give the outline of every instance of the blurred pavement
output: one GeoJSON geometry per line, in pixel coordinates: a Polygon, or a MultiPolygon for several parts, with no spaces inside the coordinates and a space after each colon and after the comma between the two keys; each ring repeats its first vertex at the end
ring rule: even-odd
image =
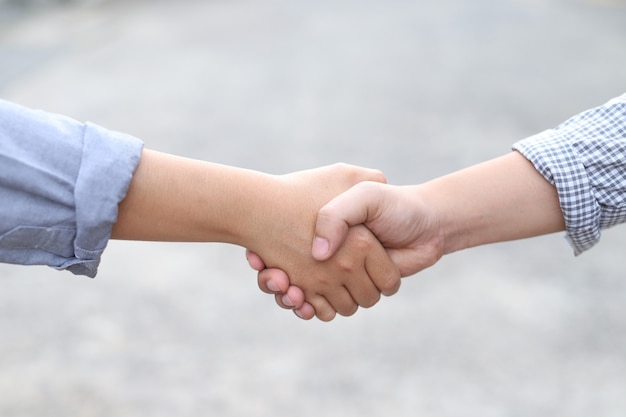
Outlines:
{"type": "MultiPolygon", "coordinates": [[[[218,245],[111,242],[95,281],[42,267],[0,266],[0,417],[97,417],[178,416],[266,417],[427,416],[431,417],[550,416],[623,416],[626,412],[626,292],[625,267],[626,227],[607,230],[599,246],[575,259],[562,235],[483,247],[448,256],[430,270],[404,280],[400,292],[371,309],[328,323],[300,321],[256,288],[256,275],[246,267],[243,248],[218,245]]],[[[626,91],[626,1],[563,0],[408,0],[226,1],[220,0],[0,1],[0,96],[29,106],[65,114],[139,136],[149,148],[278,174],[340,161],[383,169],[392,184],[416,183],[507,152],[514,141],[560,123],[568,117],[626,91]]]]}

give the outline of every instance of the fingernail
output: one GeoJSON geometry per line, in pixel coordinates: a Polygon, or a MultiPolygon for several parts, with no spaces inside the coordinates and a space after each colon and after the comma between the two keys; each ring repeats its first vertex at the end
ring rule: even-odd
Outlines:
{"type": "Polygon", "coordinates": [[[294,305],[289,296],[285,294],[282,298],[282,301],[285,306],[290,307],[294,307],[294,305]]]}
{"type": "Polygon", "coordinates": [[[329,241],[326,239],[316,236],[313,242],[312,251],[313,256],[316,258],[320,258],[327,254],[330,249],[329,241]]]}
{"type": "Polygon", "coordinates": [[[273,280],[271,280],[267,282],[267,287],[270,291],[275,292],[280,292],[280,288],[275,284],[273,280]]]}

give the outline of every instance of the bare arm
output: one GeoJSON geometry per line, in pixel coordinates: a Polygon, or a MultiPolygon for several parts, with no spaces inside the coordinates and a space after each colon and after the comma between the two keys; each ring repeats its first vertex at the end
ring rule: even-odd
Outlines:
{"type": "Polygon", "coordinates": [[[334,199],[319,212],[313,254],[318,259],[326,259],[341,244],[343,236],[351,225],[365,223],[381,241],[400,269],[403,276],[411,275],[433,264],[444,255],[459,250],[489,243],[525,238],[564,230],[564,223],[556,189],[538,173],[530,162],[517,152],[512,152],[506,155],[418,185],[396,187],[366,183],[356,186],[334,199]]]}
{"type": "Polygon", "coordinates": [[[274,177],[258,172],[170,155],[144,149],[141,161],[133,178],[127,195],[120,205],[118,219],[113,229],[112,239],[169,241],[224,242],[244,246],[259,247],[255,231],[260,225],[257,220],[270,214],[273,199],[280,198],[277,188],[271,186],[275,181],[274,177]]]}
{"type": "MultiPolygon", "coordinates": [[[[515,152],[420,185],[400,187],[362,183],[332,200],[320,212],[312,251],[316,259],[328,259],[342,243],[343,237],[350,226],[363,223],[378,236],[404,276],[417,272],[435,263],[445,254],[483,244],[530,237],[565,230],[576,255],[588,250],[600,240],[601,230],[626,221],[623,180],[625,153],[626,95],[621,95],[599,106],[580,113],[554,128],[539,133],[514,144],[515,152]]],[[[294,306],[306,305],[297,288],[289,286],[284,274],[271,270],[259,275],[259,286],[265,290],[268,283],[278,284],[277,299],[281,305],[281,292],[297,300],[294,306]]],[[[263,262],[251,255],[251,265],[258,268],[263,262]]]]}
{"type": "Polygon", "coordinates": [[[222,242],[235,244],[251,249],[263,257],[267,265],[281,268],[288,273],[293,283],[303,289],[321,320],[331,320],[336,311],[345,315],[353,314],[358,305],[369,306],[378,301],[381,289],[388,291],[399,286],[399,273],[375,238],[363,226],[348,235],[346,253],[333,258],[332,262],[318,262],[311,257],[310,248],[318,209],[334,196],[362,180],[384,181],[384,177],[381,172],[344,165],[338,165],[280,176],[190,159],[144,150],[141,161],[132,181],[127,195],[120,205],[118,219],[113,229],[112,238],[119,239],[173,241],[222,242]]]}
{"type": "Polygon", "coordinates": [[[413,191],[421,193],[424,203],[431,205],[431,210],[438,214],[439,227],[443,236],[443,254],[485,244],[526,238],[564,230],[564,223],[556,189],[539,174],[530,162],[517,152],[512,152],[506,155],[454,173],[415,187],[413,191]]]}
{"type": "MultiPolygon", "coordinates": [[[[353,225],[365,224],[379,239],[403,276],[412,275],[434,264],[445,254],[480,245],[530,237],[564,230],[563,217],[555,188],[538,173],[530,162],[516,151],[506,155],[418,185],[396,186],[367,182],[360,183],[333,199],[321,209],[317,221],[313,252],[314,257],[320,260],[330,259],[343,244],[344,238],[353,225]]],[[[248,255],[251,266],[260,271],[258,278],[260,288],[266,292],[276,293],[276,302],[284,308],[294,308],[300,316],[309,317],[313,312],[305,297],[284,272],[276,269],[264,269],[263,260],[253,253],[248,255]]]]}

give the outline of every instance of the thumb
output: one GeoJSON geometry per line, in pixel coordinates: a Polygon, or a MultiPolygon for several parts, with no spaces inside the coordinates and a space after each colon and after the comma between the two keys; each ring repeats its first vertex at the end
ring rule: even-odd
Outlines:
{"type": "Polygon", "coordinates": [[[312,246],[312,255],[316,260],[325,261],[333,255],[343,243],[348,233],[349,227],[367,222],[370,218],[370,213],[374,213],[378,210],[379,200],[376,191],[381,184],[373,182],[361,182],[337,196],[320,209],[317,219],[314,238],[312,246]]]}

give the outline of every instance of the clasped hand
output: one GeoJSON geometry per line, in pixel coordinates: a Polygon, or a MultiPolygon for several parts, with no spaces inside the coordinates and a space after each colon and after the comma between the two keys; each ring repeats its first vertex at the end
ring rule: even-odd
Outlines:
{"type": "Polygon", "coordinates": [[[346,316],[354,313],[358,306],[369,307],[379,300],[381,294],[388,296],[398,291],[400,284],[399,277],[411,275],[434,264],[444,254],[443,240],[439,234],[437,220],[415,186],[398,187],[369,181],[357,184],[333,199],[320,209],[316,220],[314,236],[311,241],[311,256],[320,266],[325,263],[336,264],[339,275],[333,277],[323,276],[323,280],[312,270],[306,280],[295,281],[284,270],[271,267],[262,256],[248,249],[246,256],[251,267],[258,271],[258,283],[261,290],[274,295],[279,306],[293,310],[300,318],[309,319],[315,316],[324,321],[334,318],[336,313],[346,316]],[[320,286],[326,289],[324,297],[310,290],[307,285],[320,286]],[[391,260],[396,269],[396,275],[391,274],[388,264],[391,260]],[[379,241],[372,243],[372,232],[379,241]],[[381,252],[381,244],[386,255],[381,252]]]}
{"type": "Polygon", "coordinates": [[[332,253],[316,258],[311,255],[311,244],[317,220],[318,210],[333,197],[362,181],[385,182],[384,175],[380,172],[342,164],[295,173],[277,177],[279,194],[272,197],[280,199],[282,204],[268,204],[272,209],[271,217],[259,212],[259,219],[275,218],[270,231],[261,230],[251,235],[262,236],[262,240],[245,245],[249,250],[247,254],[250,265],[259,271],[259,283],[262,290],[277,294],[277,303],[286,308],[294,308],[301,317],[310,319],[314,314],[322,321],[332,320],[337,313],[346,316],[354,314],[359,307],[370,307],[377,303],[381,295],[392,295],[398,290],[400,283],[400,272],[385,249],[368,228],[363,225],[356,225],[341,232],[341,246],[332,248],[332,253]]]}
{"type": "Polygon", "coordinates": [[[259,272],[258,277],[259,286],[263,291],[275,294],[277,303],[284,308],[293,308],[300,317],[309,319],[316,315],[324,321],[334,317],[332,309],[345,315],[353,313],[355,304],[368,307],[378,300],[372,294],[375,287],[387,296],[398,290],[399,282],[389,271],[388,262],[392,263],[401,277],[412,275],[434,264],[445,254],[485,244],[526,238],[565,230],[565,221],[556,188],[539,173],[531,162],[517,152],[511,152],[502,156],[420,184],[405,186],[393,186],[377,182],[360,182],[331,200],[319,210],[310,241],[311,257],[320,265],[331,264],[358,266],[363,261],[367,267],[355,280],[345,273],[355,268],[335,269],[341,303],[335,301],[328,275],[324,275],[325,294],[330,303],[322,303],[313,297],[308,285],[316,284],[315,270],[307,271],[308,280],[294,280],[291,271],[274,269],[262,253],[254,253],[254,248],[249,247],[248,258],[250,265],[259,272]],[[381,242],[373,245],[369,231],[381,242]],[[350,294],[354,301],[353,305],[346,301],[350,294]],[[383,268],[375,266],[375,262],[383,262],[383,268]],[[387,257],[381,256],[381,244],[387,257]],[[374,284],[368,283],[367,274],[374,284]]]}

